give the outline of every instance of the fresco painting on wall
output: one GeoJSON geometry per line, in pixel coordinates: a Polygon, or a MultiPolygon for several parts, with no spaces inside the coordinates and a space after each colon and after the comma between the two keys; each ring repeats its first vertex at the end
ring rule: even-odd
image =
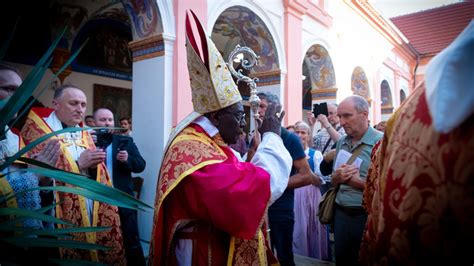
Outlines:
{"type": "Polygon", "coordinates": [[[127,44],[132,40],[130,28],[116,20],[108,19],[96,19],[90,21],[83,27],[74,41],[72,50],[88,39],[88,41],[82,52],[78,57],[76,61],[72,66],[74,70],[94,74],[107,76],[120,79],[131,80],[132,74],[132,64],[131,55],[127,44]]]}
{"type": "Polygon", "coordinates": [[[237,44],[250,47],[260,58],[257,66],[255,66],[251,73],[258,73],[275,71],[279,71],[279,64],[277,52],[273,39],[267,27],[261,19],[256,14],[246,7],[238,6],[234,6],[225,10],[218,18],[213,28],[211,37],[219,51],[223,53],[224,58],[228,58],[227,57],[237,44]]]}
{"type": "Polygon", "coordinates": [[[353,72],[351,79],[351,90],[352,90],[354,94],[359,95],[363,97],[367,100],[370,100],[369,86],[368,82],[367,77],[364,71],[361,67],[356,67],[353,72]]]}
{"type": "Polygon", "coordinates": [[[150,0],[138,1],[140,0],[123,0],[122,2],[124,7],[132,20],[134,31],[134,39],[140,39],[156,35],[163,32],[163,28],[161,20],[161,16],[156,1],[150,0]]]}
{"type": "Polygon", "coordinates": [[[309,72],[310,72],[311,84],[313,90],[322,89],[330,89],[335,87],[335,74],[332,62],[328,52],[325,48],[320,45],[312,45],[308,50],[305,57],[305,63],[307,64],[309,72]]]}
{"type": "Polygon", "coordinates": [[[115,87],[104,85],[98,84],[94,84],[94,95],[93,93],[94,110],[101,108],[107,108],[111,110],[114,115],[116,121],[115,121],[118,126],[118,120],[122,117],[131,117],[132,113],[132,90],[130,89],[115,87]]]}
{"type": "Polygon", "coordinates": [[[390,86],[387,80],[383,80],[380,87],[381,91],[381,108],[382,114],[391,114],[393,111],[393,106],[392,97],[391,93],[390,86]]]}

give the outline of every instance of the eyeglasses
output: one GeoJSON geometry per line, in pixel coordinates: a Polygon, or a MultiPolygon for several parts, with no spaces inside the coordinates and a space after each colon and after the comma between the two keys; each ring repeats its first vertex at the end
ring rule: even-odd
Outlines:
{"type": "Polygon", "coordinates": [[[230,111],[224,110],[222,111],[233,115],[239,123],[239,124],[243,122],[244,120],[245,122],[245,112],[239,112],[235,113],[230,111]]]}

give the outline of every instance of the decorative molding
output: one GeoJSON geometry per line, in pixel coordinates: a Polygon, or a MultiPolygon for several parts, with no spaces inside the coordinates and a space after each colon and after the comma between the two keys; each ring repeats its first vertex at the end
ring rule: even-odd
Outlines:
{"type": "Polygon", "coordinates": [[[260,73],[251,74],[251,77],[254,78],[258,78],[258,81],[256,82],[258,85],[259,86],[263,86],[279,84],[281,83],[281,71],[279,70],[275,71],[272,71],[260,73]]]}
{"type": "Polygon", "coordinates": [[[132,52],[133,62],[135,62],[151,58],[162,56],[164,55],[164,42],[162,34],[154,36],[140,40],[130,42],[129,47],[132,52]]]}
{"type": "Polygon", "coordinates": [[[394,77],[398,72],[398,75],[406,79],[410,79],[411,77],[410,73],[409,73],[403,69],[391,59],[389,58],[388,58],[384,60],[383,64],[387,67],[394,72],[394,77]]]}
{"type": "Polygon", "coordinates": [[[416,54],[410,49],[409,49],[406,38],[391,25],[391,23],[382,17],[377,10],[372,7],[368,0],[342,0],[352,8],[374,28],[378,31],[393,45],[401,50],[403,55],[411,57],[412,59],[416,58],[416,54]]]}
{"type": "Polygon", "coordinates": [[[326,88],[324,89],[315,89],[311,90],[312,98],[313,102],[314,101],[325,99],[331,99],[335,100],[337,96],[337,88],[326,88]]]}
{"type": "Polygon", "coordinates": [[[300,19],[305,15],[306,15],[317,21],[327,28],[330,28],[332,25],[332,18],[322,7],[310,0],[284,0],[285,11],[288,13],[300,19]]]}
{"type": "Polygon", "coordinates": [[[324,26],[329,29],[332,25],[332,22],[333,18],[324,9],[324,7],[322,7],[309,0],[308,1],[308,10],[306,14],[322,24],[324,26]]]}
{"type": "Polygon", "coordinates": [[[289,13],[290,13],[296,17],[302,19],[302,16],[307,13],[308,8],[302,3],[299,2],[301,1],[295,0],[285,0],[284,2],[285,10],[289,13]]]}
{"type": "Polygon", "coordinates": [[[381,113],[384,114],[392,114],[394,109],[394,107],[392,106],[382,106],[381,109],[381,113]]]}

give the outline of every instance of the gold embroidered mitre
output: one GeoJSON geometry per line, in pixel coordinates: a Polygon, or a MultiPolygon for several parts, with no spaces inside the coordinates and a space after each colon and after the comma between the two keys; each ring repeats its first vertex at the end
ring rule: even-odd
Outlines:
{"type": "Polygon", "coordinates": [[[188,13],[186,16],[186,36],[187,58],[188,67],[192,92],[192,98],[194,111],[203,114],[225,108],[242,100],[241,96],[233,80],[230,72],[223,58],[210,38],[208,38],[200,22],[195,14],[191,10],[191,13],[197,27],[201,41],[201,47],[203,54],[203,60],[199,54],[199,50],[195,40],[188,13]]]}

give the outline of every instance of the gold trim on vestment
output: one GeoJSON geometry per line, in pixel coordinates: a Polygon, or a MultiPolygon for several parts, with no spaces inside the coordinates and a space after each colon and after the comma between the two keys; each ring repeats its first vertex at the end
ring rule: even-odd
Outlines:
{"type": "MultiPolygon", "coordinates": [[[[59,136],[54,136],[50,138],[55,138],[60,140],[60,147],[64,156],[69,164],[71,168],[72,172],[80,174],[80,170],[76,162],[72,157],[67,148],[67,146],[59,136]]],[[[79,201],[81,213],[82,222],[82,226],[89,227],[91,226],[87,209],[86,198],[80,195],[77,195],[79,201]]],[[[38,127],[46,133],[51,133],[53,131],[43,118],[39,117],[35,112],[30,112],[30,118],[35,122],[38,127]]],[[[85,232],[86,238],[88,243],[96,243],[96,232],[85,232]]],[[[92,216],[96,218],[94,222],[96,225],[98,214],[98,202],[94,201],[93,206],[94,204],[92,216]]],[[[97,250],[90,250],[91,259],[96,262],[98,262],[98,255],[97,250]]],[[[63,217],[61,207],[58,203],[56,206],[56,212],[58,213],[58,217],[63,217]]],[[[86,143],[88,143],[83,130],[81,133],[81,139],[86,143]]],[[[55,193],[55,198],[59,200],[59,195],[57,191],[55,193]]],[[[61,228],[62,227],[58,223],[58,227],[61,228]]],[[[96,177],[97,182],[98,177],[96,177]]]]}

